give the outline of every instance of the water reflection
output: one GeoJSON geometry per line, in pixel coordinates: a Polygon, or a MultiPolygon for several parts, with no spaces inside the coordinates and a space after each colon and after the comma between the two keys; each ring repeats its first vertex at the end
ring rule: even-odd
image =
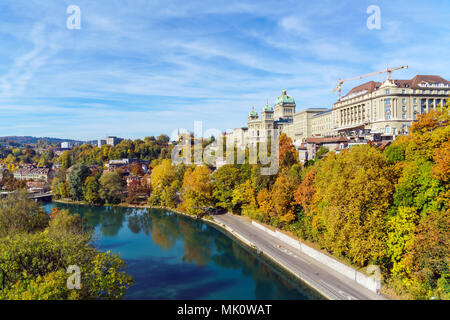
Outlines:
{"type": "MultiPolygon", "coordinates": [[[[121,255],[126,260],[128,270],[135,279],[135,284],[127,294],[127,298],[134,299],[321,299],[322,297],[304,284],[290,278],[278,268],[245,249],[241,245],[210,225],[159,209],[142,209],[115,207],[103,207],[57,204],[60,209],[65,208],[84,217],[86,226],[94,229],[97,235],[94,243],[100,250],[110,250],[121,255]]],[[[54,204],[48,204],[45,209],[50,210],[54,204]]]]}

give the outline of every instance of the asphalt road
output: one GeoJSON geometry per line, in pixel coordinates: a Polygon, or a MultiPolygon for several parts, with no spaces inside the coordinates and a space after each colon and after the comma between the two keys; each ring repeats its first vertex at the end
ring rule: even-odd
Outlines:
{"type": "Polygon", "coordinates": [[[317,290],[328,298],[334,300],[385,300],[386,298],[367,289],[355,282],[338,273],[332,269],[304,254],[304,253],[254,226],[246,220],[238,216],[232,215],[228,214],[214,216],[214,220],[218,222],[226,225],[241,236],[256,245],[257,248],[270,257],[276,262],[286,268],[292,273],[317,290]]]}

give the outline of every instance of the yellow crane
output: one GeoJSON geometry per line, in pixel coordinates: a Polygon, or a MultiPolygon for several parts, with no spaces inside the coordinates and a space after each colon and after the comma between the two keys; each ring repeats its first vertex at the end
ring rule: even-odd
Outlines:
{"type": "Polygon", "coordinates": [[[384,73],[387,73],[387,79],[391,81],[391,76],[392,72],[398,70],[406,68],[408,68],[408,66],[402,66],[397,68],[389,69],[389,67],[385,70],[374,72],[359,76],[343,80],[339,79],[338,85],[334,88],[333,93],[337,91],[338,89],[339,99],[341,96],[341,85],[346,82],[350,81],[364,78],[384,73]]]}

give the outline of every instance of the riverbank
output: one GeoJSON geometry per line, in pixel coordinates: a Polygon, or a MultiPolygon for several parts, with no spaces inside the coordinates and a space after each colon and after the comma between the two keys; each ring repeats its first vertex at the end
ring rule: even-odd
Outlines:
{"type": "MultiPolygon", "coordinates": [[[[242,243],[271,260],[285,270],[304,282],[329,299],[336,300],[344,300],[353,299],[372,300],[387,299],[382,295],[378,295],[344,277],[333,269],[326,266],[301,252],[297,249],[262,231],[252,225],[252,223],[241,217],[230,214],[221,215],[212,217],[208,216],[200,218],[196,216],[187,214],[178,210],[160,206],[122,204],[112,206],[143,209],[148,208],[163,209],[188,217],[194,220],[200,220],[220,228],[242,243]]],[[[58,203],[85,205],[90,205],[84,202],[67,200],[53,200],[58,203]]]]}
{"type": "MultiPolygon", "coordinates": [[[[185,213],[176,209],[171,208],[163,206],[141,205],[135,205],[123,203],[119,203],[121,204],[108,204],[108,206],[123,207],[129,208],[146,209],[161,209],[170,211],[196,220],[200,220],[209,222],[213,222],[213,218],[211,216],[207,216],[200,218],[196,216],[185,213]]],[[[82,201],[75,201],[64,199],[53,199],[55,200],[51,200],[56,203],[71,204],[81,205],[98,206],[82,201]]],[[[97,205],[100,207],[106,206],[104,205],[97,205]]]]}
{"type": "Polygon", "coordinates": [[[227,214],[213,217],[215,220],[227,226],[233,230],[234,234],[238,234],[247,241],[252,244],[258,251],[313,288],[329,299],[334,300],[385,300],[386,296],[378,295],[340,274],[331,268],[319,262],[293,247],[259,229],[241,217],[235,215],[227,214]]]}

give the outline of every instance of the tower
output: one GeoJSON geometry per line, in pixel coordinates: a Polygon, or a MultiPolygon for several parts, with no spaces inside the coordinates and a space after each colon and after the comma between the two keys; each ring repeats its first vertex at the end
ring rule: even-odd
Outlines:
{"type": "Polygon", "coordinates": [[[285,89],[282,91],[282,95],[277,98],[275,102],[274,118],[275,120],[284,119],[293,119],[293,116],[295,112],[295,102],[294,98],[288,95],[287,94],[286,90],[285,89]]]}

